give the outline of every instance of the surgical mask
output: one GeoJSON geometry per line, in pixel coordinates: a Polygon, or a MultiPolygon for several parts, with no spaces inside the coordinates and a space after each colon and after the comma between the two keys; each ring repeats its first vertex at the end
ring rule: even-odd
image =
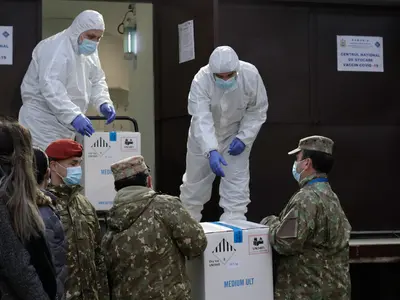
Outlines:
{"type": "Polygon", "coordinates": [[[79,44],[79,53],[87,56],[92,54],[96,51],[98,43],[97,42],[86,39],[83,39],[82,43],[79,44]]]}
{"type": "Polygon", "coordinates": [[[296,181],[299,182],[300,180],[301,175],[304,171],[304,168],[300,173],[297,171],[297,167],[299,163],[303,161],[303,160],[301,161],[295,161],[293,164],[292,170],[292,174],[296,181]]]}
{"type": "Polygon", "coordinates": [[[80,183],[82,176],[82,171],[81,166],[74,167],[70,167],[66,168],[63,166],[59,164],[59,165],[67,170],[67,174],[65,178],[61,176],[57,173],[63,180],[66,185],[76,185],[80,183]]]}
{"type": "Polygon", "coordinates": [[[215,80],[217,86],[221,88],[222,89],[229,89],[235,85],[236,83],[236,77],[233,77],[227,80],[226,81],[222,79],[217,77],[215,80]]]}

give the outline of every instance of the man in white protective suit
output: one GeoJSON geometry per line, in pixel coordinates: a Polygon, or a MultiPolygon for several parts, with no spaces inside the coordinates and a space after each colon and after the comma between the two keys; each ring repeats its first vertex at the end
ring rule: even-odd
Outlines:
{"type": "Polygon", "coordinates": [[[254,142],[262,125],[266,121],[268,106],[268,97],[263,81],[256,67],[249,63],[240,61],[234,50],[226,45],[215,49],[209,58],[209,64],[201,68],[193,79],[188,99],[188,112],[192,116],[187,145],[186,168],[181,189],[180,199],[186,208],[197,221],[201,220],[203,207],[211,198],[212,186],[215,176],[221,176],[219,205],[225,210],[219,220],[246,220],[247,206],[250,202],[249,181],[249,155],[254,142]]]}
{"type": "Polygon", "coordinates": [[[89,104],[94,105],[100,113],[107,118],[107,124],[111,123],[116,116],[105,79],[105,75],[101,67],[97,49],[100,40],[105,30],[104,20],[101,14],[92,10],[86,10],[78,15],[69,28],[40,42],[33,51],[31,62],[21,85],[22,105],[19,114],[19,122],[30,131],[33,141],[33,145],[45,150],[51,142],[61,139],[74,139],[76,132],[89,136],[93,134],[94,130],[91,122],[85,115],[89,104]]]}

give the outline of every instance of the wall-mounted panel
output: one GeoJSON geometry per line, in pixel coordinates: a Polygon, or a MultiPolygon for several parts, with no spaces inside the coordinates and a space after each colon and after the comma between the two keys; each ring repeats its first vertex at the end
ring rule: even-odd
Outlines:
{"type": "Polygon", "coordinates": [[[190,116],[170,119],[159,121],[156,124],[159,129],[158,136],[162,138],[158,148],[158,157],[159,161],[158,168],[158,179],[159,177],[158,189],[165,193],[168,193],[172,195],[179,195],[179,187],[182,182],[182,177],[185,171],[186,165],[186,145],[188,130],[190,123],[190,116]],[[160,172],[160,166],[162,167],[160,172]]]}
{"type": "Polygon", "coordinates": [[[154,49],[155,81],[156,153],[157,175],[157,188],[164,192],[170,192],[175,195],[179,195],[179,187],[185,168],[186,142],[190,119],[187,112],[188,94],[193,77],[202,66],[208,63],[208,58],[214,47],[214,5],[217,0],[206,0],[202,1],[192,0],[173,0],[168,2],[158,1],[154,3],[154,49]],[[178,25],[190,20],[194,20],[195,59],[181,64],[179,62],[179,44],[178,25]]]}
{"type": "Polygon", "coordinates": [[[400,230],[400,220],[397,215],[400,208],[397,183],[400,179],[400,175],[397,171],[398,151],[400,144],[400,129],[396,126],[320,126],[320,133],[329,137],[335,141],[335,165],[330,180],[333,188],[340,198],[343,207],[348,216],[354,231],[400,230]]]}
{"type": "Polygon", "coordinates": [[[32,51],[41,38],[41,1],[0,1],[0,18],[2,26],[13,26],[13,65],[0,65],[0,73],[1,109],[0,114],[4,116],[17,117],[22,103],[20,93],[20,85],[31,60],[32,51]]]}
{"type": "Polygon", "coordinates": [[[314,38],[317,43],[317,49],[316,66],[317,70],[315,87],[318,101],[318,118],[322,124],[333,125],[369,125],[400,124],[400,103],[398,99],[398,83],[400,76],[400,34],[400,14],[386,10],[358,8],[360,9],[350,11],[345,9],[339,10],[315,10],[315,25],[318,31],[314,38]],[[383,37],[383,48],[384,72],[349,72],[337,71],[337,35],[367,36],[374,36],[383,37]]]}
{"type": "Polygon", "coordinates": [[[157,114],[157,118],[169,118],[187,115],[187,99],[192,79],[200,68],[208,63],[209,56],[213,50],[214,42],[214,27],[213,0],[205,1],[188,1],[184,4],[179,1],[175,4],[171,1],[168,5],[160,4],[155,4],[154,8],[157,28],[156,37],[155,54],[159,56],[157,59],[158,63],[158,77],[161,78],[158,82],[159,95],[160,99],[157,114]],[[178,25],[190,20],[194,20],[195,59],[181,64],[179,62],[179,46],[178,25]]]}
{"type": "Polygon", "coordinates": [[[309,53],[309,12],[308,8],[289,7],[269,5],[257,6],[246,6],[222,5],[219,11],[219,26],[218,45],[231,45],[237,52],[240,59],[254,64],[258,69],[266,86],[270,103],[270,108],[268,114],[268,123],[307,123],[311,121],[310,102],[309,53]]]}

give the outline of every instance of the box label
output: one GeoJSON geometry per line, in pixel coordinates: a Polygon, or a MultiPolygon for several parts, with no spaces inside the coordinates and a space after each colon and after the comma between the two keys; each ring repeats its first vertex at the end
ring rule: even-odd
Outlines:
{"type": "Polygon", "coordinates": [[[246,278],[244,279],[230,280],[224,281],[224,288],[229,288],[242,287],[248,285],[254,285],[254,278],[246,278]]]}
{"type": "Polygon", "coordinates": [[[121,137],[121,151],[124,152],[133,152],[137,151],[138,146],[138,142],[136,137],[121,137]]]}
{"type": "Polygon", "coordinates": [[[219,266],[222,264],[224,265],[228,263],[230,259],[235,255],[236,250],[224,237],[217,245],[212,252],[212,254],[218,259],[216,260],[210,260],[209,262],[209,266],[212,267],[219,266]]]}
{"type": "Polygon", "coordinates": [[[107,141],[101,137],[99,137],[92,145],[91,147],[94,152],[99,156],[97,157],[102,157],[111,147],[107,141]]]}
{"type": "Polygon", "coordinates": [[[249,255],[251,255],[269,253],[269,246],[268,235],[266,234],[261,234],[257,235],[249,235],[248,246],[249,244],[249,255]]]}

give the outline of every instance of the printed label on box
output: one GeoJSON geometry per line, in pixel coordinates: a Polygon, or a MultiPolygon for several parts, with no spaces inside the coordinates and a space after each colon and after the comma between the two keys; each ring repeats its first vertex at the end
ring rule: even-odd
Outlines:
{"type": "Polygon", "coordinates": [[[138,144],[137,139],[136,137],[121,137],[121,151],[126,152],[130,152],[137,151],[138,144]]]}
{"type": "Polygon", "coordinates": [[[233,246],[228,243],[225,238],[223,238],[220,243],[216,246],[212,252],[217,259],[218,257],[219,262],[225,265],[232,257],[235,254],[236,250],[233,246]]]}
{"type": "MultiPolygon", "coordinates": [[[[108,142],[101,137],[98,139],[93,143],[91,147],[94,152],[100,157],[102,157],[111,147],[108,142]]],[[[92,156],[91,156],[89,157],[94,157],[92,156]]]]}
{"type": "Polygon", "coordinates": [[[249,235],[249,242],[248,240],[249,248],[249,255],[261,254],[265,253],[269,253],[269,246],[268,235],[264,234],[259,234],[261,235],[249,235]]]}

